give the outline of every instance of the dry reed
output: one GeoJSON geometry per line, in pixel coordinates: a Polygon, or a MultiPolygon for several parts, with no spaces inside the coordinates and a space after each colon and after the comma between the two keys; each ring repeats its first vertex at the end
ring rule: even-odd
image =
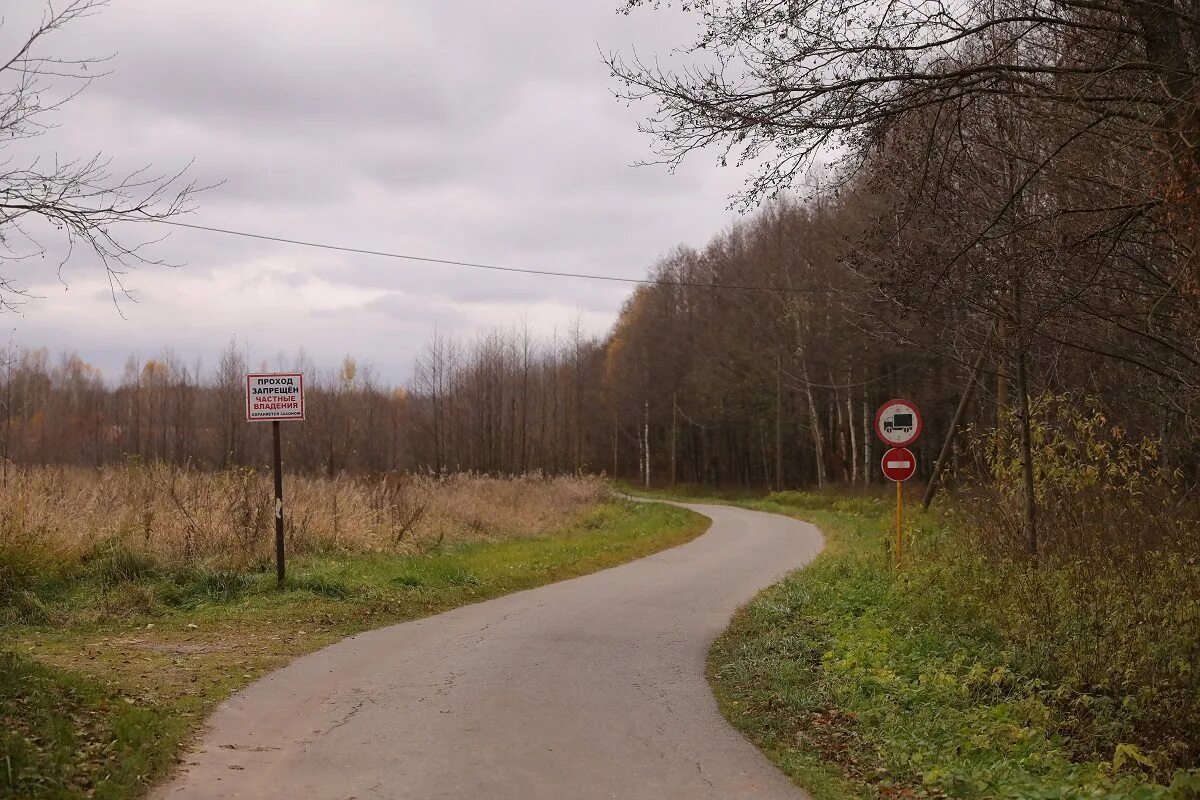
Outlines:
{"type": "MultiPolygon", "coordinates": [[[[31,468],[9,473],[0,490],[0,551],[34,553],[62,564],[77,563],[116,548],[150,555],[163,564],[202,564],[225,568],[246,568],[268,564],[273,552],[273,500],[270,475],[245,469],[210,472],[154,464],[94,469],[31,468]]],[[[341,476],[335,479],[296,475],[286,477],[286,538],[291,552],[416,552],[443,543],[541,534],[570,523],[606,498],[607,487],[598,478],[529,476],[508,478],[467,475],[440,477],[394,473],[370,478],[341,476]]]]}

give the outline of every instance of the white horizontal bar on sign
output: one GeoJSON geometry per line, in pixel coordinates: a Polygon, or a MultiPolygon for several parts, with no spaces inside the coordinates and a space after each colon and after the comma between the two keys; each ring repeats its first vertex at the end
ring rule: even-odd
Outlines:
{"type": "Polygon", "coordinates": [[[898,469],[907,468],[911,466],[911,461],[888,461],[886,465],[888,469],[898,469]]]}

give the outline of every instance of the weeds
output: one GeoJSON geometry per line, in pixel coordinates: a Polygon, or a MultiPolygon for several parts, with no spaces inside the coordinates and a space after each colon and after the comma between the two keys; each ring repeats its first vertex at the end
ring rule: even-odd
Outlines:
{"type": "MultiPolygon", "coordinates": [[[[113,584],[139,577],[148,570],[190,567],[242,571],[265,567],[272,560],[273,492],[267,475],[241,468],[216,473],[133,462],[124,466],[98,470],[38,468],[19,471],[0,490],[0,601],[27,583],[30,575],[86,567],[113,584]]],[[[294,554],[333,552],[423,552],[445,543],[538,534],[560,527],[607,496],[605,485],[598,479],[530,476],[516,479],[460,475],[445,478],[392,474],[376,478],[288,476],[285,537],[294,554]]]]}
{"type": "Polygon", "coordinates": [[[1176,799],[1200,797],[1200,729],[1197,700],[1200,583],[1193,566],[1173,551],[1143,551],[1149,568],[1135,572],[1100,570],[1065,557],[1033,563],[1023,558],[1005,559],[977,546],[974,533],[935,517],[919,519],[906,567],[897,573],[887,559],[888,504],[879,500],[787,492],[747,503],[753,507],[796,515],[819,524],[827,534],[828,550],[812,565],[763,593],[743,611],[710,652],[710,671],[724,713],[820,800],[890,797],[1176,799]]]}
{"type": "MultiPolygon", "coordinates": [[[[424,615],[611,566],[691,539],[707,528],[707,521],[680,508],[618,501],[586,506],[587,486],[563,481],[555,488],[530,482],[529,509],[499,509],[496,518],[510,525],[520,519],[531,528],[488,528],[483,539],[448,534],[440,552],[309,552],[294,559],[284,591],[276,589],[274,572],[179,564],[159,555],[153,562],[129,562],[102,547],[88,561],[77,563],[73,579],[53,588],[33,573],[30,584],[56,624],[43,626],[42,619],[0,621],[0,796],[57,800],[137,798],[164,772],[180,744],[216,703],[262,674],[350,633],[424,615]],[[567,525],[533,533],[558,511],[539,507],[550,503],[551,492],[566,492],[565,505],[584,504],[567,525]],[[100,571],[118,580],[101,585],[100,571]]],[[[459,503],[518,503],[521,483],[463,480],[443,488],[459,503]]],[[[342,528],[343,544],[358,540],[352,528],[342,528]]],[[[344,498],[354,490],[348,480],[339,489],[344,498]]],[[[448,500],[429,502],[431,513],[448,500]]]]}
{"type": "Polygon", "coordinates": [[[1111,423],[1096,398],[1043,394],[1031,407],[1031,425],[1041,538],[1038,561],[1030,563],[1021,544],[1019,519],[1020,471],[1015,419],[1006,418],[996,430],[972,439],[975,478],[952,497],[947,524],[929,538],[926,560],[911,577],[944,596],[969,586],[972,608],[964,610],[963,619],[1011,645],[1013,668],[1061,689],[1069,706],[1063,709],[1082,757],[1110,757],[1121,746],[1137,747],[1162,775],[1179,766],[1200,764],[1200,558],[1195,531],[1200,530],[1200,502],[1185,488],[1179,474],[1162,466],[1159,443],[1151,437],[1131,438],[1121,426],[1111,423]]]}

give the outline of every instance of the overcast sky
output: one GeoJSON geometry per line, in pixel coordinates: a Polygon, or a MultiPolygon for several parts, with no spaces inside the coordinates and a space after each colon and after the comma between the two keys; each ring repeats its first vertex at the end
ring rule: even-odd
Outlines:
{"type": "MultiPolygon", "coordinates": [[[[108,74],[58,114],[59,129],[21,151],[77,156],[101,150],[124,170],[150,164],[167,171],[195,161],[191,174],[202,182],[225,182],[204,194],[190,222],[288,237],[468,261],[640,277],[658,257],[680,243],[701,244],[733,219],[727,201],[745,176],[700,156],[675,173],[632,164],[652,156],[652,142],[636,125],[650,107],[630,108],[616,101],[599,50],[667,54],[694,34],[695,18],[669,11],[617,14],[618,0],[453,0],[355,0],[113,0],[108,9],[48,42],[54,55],[116,55],[108,74]]],[[[577,314],[588,332],[605,333],[630,288],[619,284],[494,274],[322,251],[181,230],[154,251],[158,256],[187,264],[180,270],[144,269],[129,278],[139,300],[116,311],[94,259],[80,253],[65,272],[66,288],[40,263],[3,266],[41,297],[2,321],[20,345],[77,350],[113,378],[130,352],[149,358],[168,346],[190,362],[201,356],[207,366],[232,335],[247,345],[256,362],[303,348],[320,367],[332,367],[347,353],[374,364],[385,379],[401,383],[435,326],[467,340],[481,330],[529,320],[542,335],[565,330],[577,314]]],[[[0,36],[7,50],[44,6],[37,0],[18,0],[0,36]]]]}

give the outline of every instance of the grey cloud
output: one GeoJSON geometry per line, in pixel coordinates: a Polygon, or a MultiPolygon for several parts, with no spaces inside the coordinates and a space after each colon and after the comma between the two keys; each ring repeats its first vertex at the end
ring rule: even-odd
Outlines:
{"type": "Polygon", "coordinates": [[[390,292],[363,305],[360,311],[392,318],[410,325],[421,325],[422,329],[436,325],[453,328],[467,321],[462,313],[450,306],[447,302],[411,296],[398,292],[390,292]]]}
{"type": "MultiPolygon", "coordinates": [[[[68,55],[117,53],[113,74],[102,78],[58,116],[59,128],[30,144],[31,152],[84,155],[103,149],[121,170],[150,163],[166,171],[196,160],[190,174],[205,183],[225,182],[201,197],[199,210],[186,221],[313,241],[494,264],[639,277],[659,255],[681,241],[698,245],[729,221],[725,202],[742,177],[699,157],[675,173],[628,165],[651,156],[650,141],[635,131],[641,112],[616,103],[596,46],[662,53],[691,38],[691,18],[673,11],[620,16],[613,0],[461,0],[454,3],[309,0],[120,0],[55,43],[68,55]]],[[[123,319],[113,310],[93,259],[80,252],[65,272],[69,292],[39,264],[6,267],[48,298],[13,320],[21,342],[71,348],[118,370],[125,351],[155,352],[165,346],[210,360],[231,335],[252,337],[259,356],[304,349],[320,364],[350,352],[378,364],[385,378],[399,380],[434,326],[467,339],[482,325],[514,325],[525,316],[546,334],[580,312],[598,334],[619,309],[629,287],[614,284],[480,272],[174,229],[154,255],[189,265],[178,273],[146,268],[128,277],[141,300],[123,319]],[[285,312],[305,323],[290,337],[255,330],[255,314],[285,312]]],[[[126,228],[134,238],[160,235],[151,225],[126,228]]],[[[38,0],[20,0],[35,12],[38,0]]]]}

